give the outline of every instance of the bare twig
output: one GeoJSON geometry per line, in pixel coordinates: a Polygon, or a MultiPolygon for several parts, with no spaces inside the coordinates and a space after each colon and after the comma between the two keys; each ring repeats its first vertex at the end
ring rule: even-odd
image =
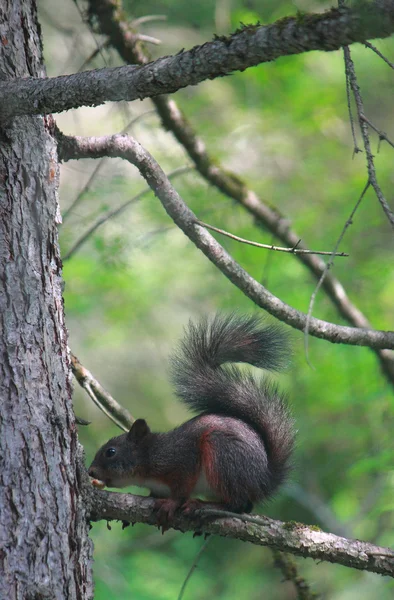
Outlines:
{"type": "MultiPolygon", "coordinates": [[[[173,187],[159,165],[143,147],[131,137],[123,135],[84,138],[63,136],[59,139],[60,153],[64,160],[83,158],[99,158],[103,156],[121,157],[129,161],[137,167],[163,205],[167,213],[200,250],[215,264],[224,275],[255,303],[279,319],[299,330],[303,330],[306,322],[306,315],[283,302],[272,294],[248,274],[223,248],[207,231],[196,224],[197,219],[173,187]]],[[[311,317],[309,328],[311,335],[336,343],[361,345],[376,348],[394,348],[394,332],[354,328],[336,325],[311,317]]]]}
{"type": "Polygon", "coordinates": [[[132,28],[136,28],[145,23],[155,21],[166,21],[168,16],[164,15],[146,15],[135,19],[131,22],[131,26],[132,28]]]}
{"type": "MultiPolygon", "coordinates": [[[[151,192],[151,187],[146,187],[134,197],[115,209],[106,213],[99,218],[85,233],[81,235],[68,252],[62,257],[62,261],[64,262],[68,260],[77,252],[96,230],[109,220],[117,216],[132,205],[138,202],[142,198],[151,192]]],[[[180,175],[190,171],[194,168],[191,166],[184,166],[174,170],[167,175],[170,180],[180,175]]]]}
{"type": "Polygon", "coordinates": [[[81,190],[80,190],[75,198],[70,205],[64,212],[62,216],[62,220],[63,224],[67,220],[81,200],[90,189],[98,174],[108,159],[104,157],[98,162],[92,172],[87,181],[81,190]]]}
{"type": "MultiPolygon", "coordinates": [[[[106,59],[102,51],[101,45],[100,45],[91,29],[89,28],[91,36],[103,61],[104,65],[108,64],[107,63],[106,59]]],[[[73,0],[74,3],[79,14],[81,18],[82,22],[85,22],[85,16],[82,11],[80,7],[79,8],[78,0],[73,0]]]]}
{"type": "Polygon", "coordinates": [[[355,99],[360,127],[363,139],[366,154],[369,179],[370,183],[374,189],[376,195],[393,229],[394,229],[394,213],[389,206],[383,194],[377,181],[373,157],[371,150],[368,130],[368,126],[364,118],[364,108],[362,99],[356,76],[354,65],[351,56],[350,50],[347,46],[343,48],[346,67],[346,72],[355,99]]]}
{"type": "Polygon", "coordinates": [[[178,600],[182,600],[185,591],[188,583],[195,570],[202,555],[206,549],[208,545],[213,538],[207,538],[202,545],[197,554],[182,585],[180,592],[178,596],[178,600]]]}
{"type": "Polygon", "coordinates": [[[349,77],[346,71],[346,87],[347,103],[350,123],[353,142],[353,156],[358,153],[363,151],[358,147],[356,136],[352,111],[351,102],[350,90],[350,86],[349,77]]]}
{"type": "Polygon", "coordinates": [[[281,570],[285,580],[292,581],[296,591],[298,600],[318,600],[319,596],[311,591],[309,585],[303,577],[300,577],[297,571],[297,567],[293,559],[286,553],[280,552],[276,550],[273,550],[274,564],[281,570]]]}
{"type": "Polygon", "coordinates": [[[327,263],[325,268],[311,296],[306,321],[304,332],[304,344],[306,359],[309,365],[308,345],[309,326],[314,305],[317,294],[322,285],[328,271],[332,265],[338,248],[348,228],[352,225],[354,216],[363,198],[369,187],[370,183],[368,180],[365,186],[342,230],[335,245],[330,258],[327,263]]]}
{"type": "MultiPolygon", "coordinates": [[[[62,216],[63,225],[75,209],[80,202],[84,195],[89,191],[99,172],[104,165],[107,159],[104,157],[99,161],[94,169],[91,174],[88,180],[71,204],[64,212],[62,216]]],[[[126,133],[131,128],[139,121],[147,116],[154,114],[156,112],[153,110],[149,110],[134,117],[127,124],[122,131],[122,133],[126,133]]]]}
{"type": "Polygon", "coordinates": [[[379,136],[379,140],[383,140],[385,141],[394,148],[394,144],[388,137],[386,133],[380,130],[363,114],[361,114],[360,117],[361,120],[368,124],[368,126],[374,130],[379,136]]]}
{"type": "Polygon", "coordinates": [[[291,248],[287,248],[275,246],[274,245],[264,244],[245,239],[213,226],[199,220],[195,222],[201,226],[207,229],[214,231],[232,239],[241,243],[244,243],[252,246],[266,249],[294,254],[312,254],[345,257],[349,256],[349,254],[343,252],[341,253],[334,253],[327,251],[317,251],[306,249],[298,249],[295,245],[291,248]]]}
{"type": "Polygon", "coordinates": [[[365,42],[364,45],[368,48],[372,50],[374,52],[381,58],[382,58],[384,62],[389,65],[393,70],[394,68],[394,63],[393,63],[386,58],[374,45],[369,42],[365,42]]]}
{"type": "MultiPolygon", "coordinates": [[[[251,515],[240,515],[218,511],[197,511],[196,519],[184,516],[180,510],[175,516],[172,527],[184,532],[199,529],[207,533],[233,538],[260,545],[273,547],[278,550],[302,556],[339,564],[349,567],[394,577],[394,551],[389,548],[379,547],[367,542],[348,539],[294,522],[285,523],[265,517],[255,517],[251,515]],[[201,521],[205,514],[218,517],[214,520],[201,521]]],[[[140,522],[157,525],[157,513],[154,509],[154,499],[129,494],[109,492],[96,489],[87,481],[84,486],[85,502],[90,520],[116,520],[132,522],[140,522]]]]}
{"type": "Polygon", "coordinates": [[[144,42],[149,43],[155,45],[161,45],[162,43],[163,42],[159,39],[148,35],[142,34],[138,34],[138,40],[144,42]]]}
{"type": "Polygon", "coordinates": [[[79,66],[78,72],[82,72],[98,55],[103,56],[102,51],[102,50],[106,48],[110,45],[109,40],[106,40],[98,46],[84,61],[80,67],[79,66]]]}
{"type": "Polygon", "coordinates": [[[93,401],[103,413],[125,432],[129,431],[134,420],[130,413],[115,400],[101,385],[94,377],[80,362],[76,356],[71,353],[71,365],[73,373],[78,382],[81,386],[88,394],[93,401]]]}

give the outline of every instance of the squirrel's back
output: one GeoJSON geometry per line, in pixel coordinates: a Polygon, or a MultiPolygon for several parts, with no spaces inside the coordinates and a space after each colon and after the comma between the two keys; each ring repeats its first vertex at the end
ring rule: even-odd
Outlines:
{"type": "Polygon", "coordinates": [[[282,328],[272,324],[265,324],[258,316],[219,315],[210,320],[205,319],[197,324],[189,323],[189,327],[177,353],[172,357],[172,378],[177,394],[182,401],[201,414],[216,414],[235,418],[252,427],[262,440],[267,454],[270,486],[270,493],[282,482],[289,468],[290,457],[294,446],[295,433],[286,398],[276,387],[263,379],[257,380],[250,374],[233,365],[222,366],[226,363],[243,362],[263,369],[278,370],[287,364],[289,356],[288,339],[282,328]]]}

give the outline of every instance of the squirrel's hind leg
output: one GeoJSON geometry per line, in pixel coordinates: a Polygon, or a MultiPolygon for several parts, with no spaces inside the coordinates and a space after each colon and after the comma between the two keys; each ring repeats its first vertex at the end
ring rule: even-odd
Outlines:
{"type": "Polygon", "coordinates": [[[249,433],[244,425],[239,432],[218,430],[211,431],[204,436],[203,444],[201,448],[202,464],[208,484],[213,497],[220,503],[209,507],[239,513],[251,511],[255,502],[261,499],[265,495],[263,490],[265,479],[268,475],[267,460],[263,444],[253,431],[249,437],[244,434],[249,433]],[[259,445],[258,452],[255,451],[254,445],[259,445]]]}

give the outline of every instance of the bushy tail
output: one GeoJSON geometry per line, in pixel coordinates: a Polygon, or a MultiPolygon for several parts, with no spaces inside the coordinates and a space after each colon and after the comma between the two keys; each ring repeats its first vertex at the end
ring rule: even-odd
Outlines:
{"type": "Polygon", "coordinates": [[[238,418],[253,427],[263,440],[267,452],[273,490],[284,478],[289,467],[289,460],[294,444],[294,430],[286,399],[273,385],[262,380],[258,381],[249,373],[245,373],[233,365],[222,367],[226,363],[244,362],[263,369],[278,370],[286,365],[289,356],[288,339],[282,328],[272,324],[264,324],[257,316],[217,315],[212,321],[204,320],[197,324],[189,323],[189,327],[177,353],[172,357],[172,378],[178,397],[198,413],[223,415],[238,418]]]}

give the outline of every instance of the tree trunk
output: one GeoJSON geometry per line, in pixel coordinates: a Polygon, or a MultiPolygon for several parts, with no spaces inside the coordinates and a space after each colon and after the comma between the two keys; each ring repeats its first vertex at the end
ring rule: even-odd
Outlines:
{"type": "MultiPolygon", "coordinates": [[[[32,116],[0,124],[0,424],[0,599],[84,599],[92,597],[91,568],[91,549],[78,476],[78,447],[76,425],[72,409],[70,372],[61,288],[61,268],[57,231],[59,209],[57,200],[58,170],[56,146],[52,133],[54,124],[50,117],[32,116]]],[[[45,76],[35,0],[3,0],[0,6],[0,76],[3,81],[17,77],[45,76]]]]}

